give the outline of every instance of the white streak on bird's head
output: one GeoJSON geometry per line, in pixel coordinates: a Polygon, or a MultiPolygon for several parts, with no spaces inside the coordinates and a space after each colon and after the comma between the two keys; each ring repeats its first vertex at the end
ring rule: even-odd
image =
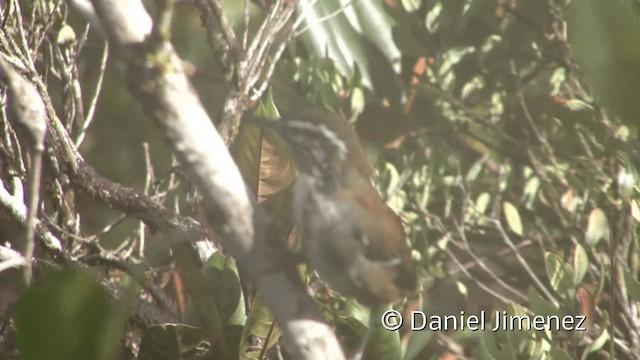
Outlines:
{"type": "Polygon", "coordinates": [[[303,121],[293,120],[287,120],[278,122],[276,129],[285,142],[289,143],[293,158],[299,170],[314,176],[321,176],[334,173],[342,167],[345,162],[347,155],[347,149],[345,143],[332,131],[328,129],[325,125],[303,121]]]}

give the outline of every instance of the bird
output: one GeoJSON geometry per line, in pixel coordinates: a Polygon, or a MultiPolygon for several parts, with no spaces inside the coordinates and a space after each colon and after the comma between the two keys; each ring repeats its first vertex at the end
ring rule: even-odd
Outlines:
{"type": "Polygon", "coordinates": [[[273,130],[289,148],[297,174],[293,189],[293,201],[294,223],[301,236],[303,253],[309,265],[331,289],[345,296],[352,297],[364,305],[373,307],[395,302],[416,292],[417,277],[409,246],[401,220],[382,199],[372,183],[372,171],[355,131],[340,114],[321,109],[311,109],[283,115],[279,121],[263,121],[263,127],[273,130]]]}

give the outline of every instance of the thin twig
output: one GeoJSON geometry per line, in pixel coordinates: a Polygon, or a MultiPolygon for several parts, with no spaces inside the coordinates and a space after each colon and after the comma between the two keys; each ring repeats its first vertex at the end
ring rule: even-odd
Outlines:
{"type": "Polygon", "coordinates": [[[466,270],[461,262],[457,258],[450,249],[447,249],[446,252],[449,256],[455,263],[463,274],[469,279],[475,283],[481,288],[489,294],[499,300],[506,304],[510,303],[512,300],[502,295],[483,283],[479,280],[478,280],[477,276],[473,276],[470,272],[466,270]]]}
{"type": "Polygon", "coordinates": [[[524,259],[519,250],[514,244],[502,225],[498,219],[488,218],[486,219],[493,223],[500,233],[503,240],[511,249],[514,253],[518,261],[536,285],[552,303],[556,306],[558,306],[558,302],[557,300],[546,287],[531,268],[525,259],[524,259]]]}
{"type": "Polygon", "coordinates": [[[90,103],[89,108],[87,112],[86,117],[78,134],[74,143],[75,146],[78,147],[82,144],[86,133],[94,118],[95,112],[97,106],[98,100],[100,96],[107,65],[109,51],[108,47],[108,43],[105,41],[102,55],[100,64],[98,77],[96,83],[94,95],[90,103]]]}

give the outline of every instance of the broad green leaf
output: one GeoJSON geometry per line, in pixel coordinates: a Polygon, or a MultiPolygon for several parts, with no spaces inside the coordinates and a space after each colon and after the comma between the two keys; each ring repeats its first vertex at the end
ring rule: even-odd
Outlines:
{"type": "MultiPolygon", "coordinates": [[[[199,289],[200,293],[192,294],[183,315],[183,321],[189,325],[203,327],[202,317],[193,300],[197,299],[202,302],[209,300],[214,301],[225,335],[226,347],[228,351],[238,351],[243,329],[247,319],[243,292],[242,294],[238,271],[233,258],[224,255],[220,252],[216,252],[205,263],[201,271],[206,287],[199,289]]],[[[237,356],[235,352],[229,356],[237,356]]]]}
{"type": "Polygon", "coordinates": [[[113,359],[118,339],[123,323],[114,323],[111,319],[114,314],[101,285],[89,274],[79,271],[63,270],[65,271],[53,271],[41,275],[39,281],[26,291],[17,303],[16,312],[17,341],[21,354],[21,358],[28,360],[37,359],[65,360],[70,359],[113,359]]]}
{"type": "Polygon", "coordinates": [[[352,299],[347,299],[344,311],[346,318],[347,323],[351,324],[352,328],[356,331],[361,335],[364,333],[364,329],[370,326],[371,322],[371,316],[370,309],[364,306],[356,301],[352,299]]]}
{"type": "Polygon", "coordinates": [[[595,353],[601,349],[606,343],[610,337],[607,328],[603,326],[603,330],[600,336],[594,341],[587,346],[582,353],[581,360],[586,360],[589,354],[595,353]]]}
{"type": "Polygon", "coordinates": [[[344,315],[342,319],[347,326],[351,328],[358,337],[359,342],[365,334],[368,328],[371,327],[371,331],[369,340],[366,349],[367,358],[382,359],[402,359],[402,348],[400,342],[399,332],[395,331],[389,331],[382,326],[379,320],[384,312],[392,308],[389,306],[370,309],[360,304],[356,300],[348,299],[345,304],[344,315]]]}
{"type": "Polygon", "coordinates": [[[436,332],[430,331],[415,331],[411,332],[408,343],[406,349],[404,360],[410,360],[419,359],[417,356],[421,354],[425,347],[429,344],[435,333],[436,332]]]}
{"type": "Polygon", "coordinates": [[[517,346],[511,343],[511,338],[506,335],[504,331],[482,331],[482,340],[486,348],[491,355],[496,359],[517,359],[518,350],[517,352],[517,346]]]}
{"type": "Polygon", "coordinates": [[[585,240],[587,244],[591,246],[595,246],[599,241],[605,237],[608,237],[609,231],[609,225],[607,217],[603,210],[599,208],[595,208],[590,212],[589,216],[587,229],[585,235],[585,240]]]}
{"type": "Polygon", "coordinates": [[[517,234],[521,236],[523,235],[523,228],[521,220],[519,213],[517,209],[514,205],[507,201],[503,202],[503,211],[509,228],[517,234]]]}
{"type": "Polygon", "coordinates": [[[582,246],[578,244],[576,247],[574,258],[574,285],[578,286],[582,281],[587,271],[588,271],[589,263],[588,255],[582,246]]]}
{"type": "Polygon", "coordinates": [[[531,307],[535,315],[546,316],[562,316],[561,312],[554,306],[542,297],[534,287],[529,287],[528,294],[528,299],[531,307]]]}
{"type": "Polygon", "coordinates": [[[242,335],[242,340],[240,344],[240,360],[257,360],[264,346],[268,349],[275,345],[279,339],[281,332],[274,323],[273,315],[264,302],[259,291],[253,299],[246,323],[242,335]]]}
{"type": "Polygon", "coordinates": [[[564,297],[572,294],[572,289],[575,289],[573,271],[567,266],[564,263],[556,254],[549,252],[545,256],[545,266],[547,274],[549,278],[550,284],[555,291],[560,295],[564,297]]]}

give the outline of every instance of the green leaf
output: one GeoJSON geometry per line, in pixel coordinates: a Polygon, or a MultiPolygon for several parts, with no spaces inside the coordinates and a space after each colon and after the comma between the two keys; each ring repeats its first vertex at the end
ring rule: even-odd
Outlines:
{"type": "Polygon", "coordinates": [[[638,222],[640,222],[640,203],[637,201],[639,200],[632,200],[631,203],[631,213],[633,218],[638,222]]]}
{"type": "Polygon", "coordinates": [[[565,105],[572,111],[593,110],[593,107],[589,104],[585,102],[578,99],[568,99],[570,100],[566,100],[565,105]]]}
{"type": "Polygon", "coordinates": [[[388,195],[390,195],[397,190],[400,183],[400,175],[398,171],[394,165],[390,163],[385,163],[385,175],[388,179],[388,183],[386,191],[388,195]]]}
{"type": "Polygon", "coordinates": [[[485,214],[487,208],[490,202],[491,198],[490,194],[488,192],[484,192],[480,194],[476,200],[475,205],[475,209],[478,214],[485,214]]]}
{"type": "Polygon", "coordinates": [[[517,359],[517,350],[514,345],[510,341],[510,337],[506,336],[505,331],[482,331],[482,341],[488,352],[496,359],[506,359],[513,360],[517,359]]]}
{"type": "Polygon", "coordinates": [[[357,20],[361,29],[361,34],[383,53],[385,58],[391,60],[400,58],[402,55],[396,45],[390,30],[395,24],[395,22],[385,9],[382,1],[356,1],[351,4],[358,18],[350,17],[349,20],[354,22],[357,20]],[[386,31],[380,31],[380,29],[386,29],[386,31]]]}
{"type": "MultiPolygon", "coordinates": [[[[189,325],[203,327],[202,318],[193,300],[197,298],[201,301],[210,299],[214,302],[224,328],[226,345],[227,349],[235,351],[239,348],[242,332],[246,322],[246,309],[238,272],[233,258],[224,255],[220,252],[215,252],[207,261],[201,270],[206,286],[198,289],[199,293],[192,293],[183,316],[183,321],[189,325]]],[[[237,356],[234,352],[230,357],[237,356]]]]}
{"type": "Polygon", "coordinates": [[[564,297],[572,294],[572,291],[575,287],[573,282],[574,278],[573,271],[567,266],[564,263],[556,254],[549,252],[545,256],[545,266],[550,283],[553,289],[559,294],[564,297]]]}
{"type": "Polygon", "coordinates": [[[628,294],[632,299],[636,301],[640,301],[640,283],[627,269],[623,269],[623,273],[625,284],[626,289],[628,294]]]}
{"type": "Polygon", "coordinates": [[[581,357],[581,360],[586,360],[589,354],[594,353],[600,350],[606,343],[609,339],[609,334],[606,328],[604,327],[603,326],[603,331],[599,337],[594,341],[588,345],[587,346],[584,350],[581,357]]]}
{"type": "Polygon", "coordinates": [[[273,92],[270,88],[265,97],[262,98],[254,112],[255,116],[268,119],[279,119],[280,115],[273,98],[273,92]]]}
{"type": "Polygon", "coordinates": [[[418,10],[421,4],[421,0],[403,0],[401,1],[404,8],[407,12],[411,12],[416,11],[418,10]]]}
{"type": "Polygon", "coordinates": [[[242,340],[240,344],[240,360],[258,359],[263,347],[270,348],[276,344],[280,337],[280,331],[277,326],[273,327],[274,323],[273,315],[264,302],[261,294],[258,292],[252,301],[251,308],[242,336],[242,340]]]}
{"type": "Polygon", "coordinates": [[[514,205],[507,201],[503,202],[503,210],[507,223],[512,231],[521,236],[523,235],[523,228],[521,220],[519,213],[517,209],[514,205]]]}
{"type": "Polygon", "coordinates": [[[529,287],[528,294],[528,299],[532,309],[535,315],[546,316],[557,316],[561,317],[562,315],[559,309],[554,306],[545,300],[538,292],[534,287],[529,287]]]}
{"type": "Polygon", "coordinates": [[[577,286],[581,283],[588,270],[589,265],[589,261],[588,256],[586,252],[582,246],[578,244],[576,247],[574,258],[574,285],[577,286]]]}
{"type": "MultiPolygon", "coordinates": [[[[505,331],[505,336],[509,338],[509,342],[514,345],[514,347],[518,349],[522,349],[522,344],[526,341],[529,336],[530,331],[521,331],[518,330],[514,331],[505,331]]],[[[521,305],[514,303],[508,303],[506,309],[508,316],[518,316],[522,317],[527,315],[524,309],[521,305]]]]}
{"type": "Polygon", "coordinates": [[[433,7],[427,14],[425,21],[425,26],[429,32],[434,33],[438,28],[440,24],[438,20],[443,9],[442,3],[438,2],[433,7]]]}
{"type": "Polygon", "coordinates": [[[72,27],[67,24],[64,24],[61,28],[56,38],[56,42],[60,45],[69,45],[75,42],[76,40],[76,35],[72,27]]]}
{"type": "MultiPolygon", "coordinates": [[[[397,83],[391,80],[400,71],[399,66],[393,66],[400,57],[400,53],[391,35],[392,21],[379,1],[356,2],[352,7],[344,8],[339,0],[324,0],[316,2],[311,6],[305,2],[298,2],[298,12],[304,16],[302,27],[308,29],[302,35],[301,40],[310,53],[311,58],[320,59],[328,58],[334,61],[341,75],[348,77],[354,74],[353,69],[356,65],[362,76],[362,85],[369,89],[373,89],[378,96],[389,99],[390,103],[399,106],[401,91],[397,83]]],[[[324,93],[323,100],[328,97],[324,93]]]]}
{"type": "Polygon", "coordinates": [[[406,349],[404,360],[409,360],[418,359],[418,357],[429,343],[435,333],[436,332],[430,331],[415,331],[411,332],[406,349]]]}
{"type": "Polygon", "coordinates": [[[379,320],[384,312],[393,309],[389,306],[381,307],[370,309],[352,299],[348,299],[345,304],[344,315],[341,319],[361,340],[370,326],[370,337],[365,350],[365,358],[382,359],[394,359],[398,360],[402,359],[402,348],[400,342],[399,332],[395,331],[389,331],[382,326],[379,320]]]}
{"type": "Polygon", "coordinates": [[[38,359],[65,360],[72,359],[113,359],[118,338],[124,325],[121,321],[117,323],[111,320],[113,314],[103,288],[91,275],[78,271],[64,270],[66,271],[52,271],[41,276],[40,280],[27,290],[17,303],[16,314],[17,341],[23,360],[38,359]]]}
{"type": "Polygon", "coordinates": [[[370,309],[364,306],[356,301],[352,299],[348,299],[345,304],[344,312],[346,317],[345,321],[350,324],[352,328],[358,332],[361,336],[363,334],[365,329],[370,326],[371,320],[370,322],[371,314],[370,309]]]}
{"type": "Polygon", "coordinates": [[[609,235],[609,225],[607,217],[603,210],[599,208],[595,208],[590,212],[589,216],[587,229],[585,235],[585,240],[587,244],[591,246],[595,246],[600,240],[609,235]]]}
{"type": "Polygon", "coordinates": [[[356,86],[353,90],[352,89],[350,105],[352,113],[356,114],[360,114],[364,110],[366,99],[365,101],[365,97],[364,93],[361,88],[357,87],[356,86]]]}

